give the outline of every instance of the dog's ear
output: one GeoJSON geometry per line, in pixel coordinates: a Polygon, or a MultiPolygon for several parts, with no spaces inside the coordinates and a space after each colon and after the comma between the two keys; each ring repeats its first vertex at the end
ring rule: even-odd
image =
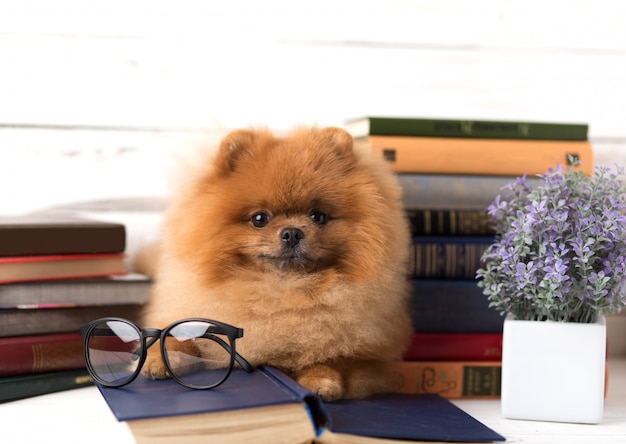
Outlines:
{"type": "Polygon", "coordinates": [[[353,157],[353,139],[351,135],[343,129],[335,127],[328,127],[326,128],[320,129],[317,135],[318,139],[326,146],[334,150],[335,154],[344,159],[353,157]]]}
{"type": "Polygon", "coordinates": [[[233,172],[237,167],[238,162],[241,158],[255,142],[257,135],[254,131],[241,129],[233,131],[226,135],[221,141],[215,161],[215,165],[218,170],[225,174],[233,172]]]}

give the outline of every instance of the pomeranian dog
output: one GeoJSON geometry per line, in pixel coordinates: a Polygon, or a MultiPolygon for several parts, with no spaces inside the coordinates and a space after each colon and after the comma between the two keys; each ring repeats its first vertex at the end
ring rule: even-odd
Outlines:
{"type": "MultiPolygon", "coordinates": [[[[401,358],[411,332],[406,271],[410,238],[400,199],[401,192],[393,175],[383,160],[374,157],[366,147],[356,146],[348,133],[338,128],[300,128],[280,138],[265,130],[237,130],[224,137],[212,161],[206,164],[173,200],[165,215],[153,296],[144,320],[145,326],[162,328],[175,320],[190,317],[204,317],[243,328],[246,335],[237,341],[237,351],[253,365],[269,365],[279,368],[326,401],[363,397],[389,389],[388,363],[401,358]]],[[[156,347],[152,347],[143,371],[150,378],[166,378],[167,374],[156,347]]]]}

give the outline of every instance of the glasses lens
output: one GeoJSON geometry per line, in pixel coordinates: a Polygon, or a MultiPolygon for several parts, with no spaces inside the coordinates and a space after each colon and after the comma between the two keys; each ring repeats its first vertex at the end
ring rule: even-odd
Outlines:
{"type": "Polygon", "coordinates": [[[230,372],[233,362],[232,345],[228,337],[222,333],[222,329],[214,324],[206,321],[185,321],[174,326],[166,331],[163,353],[173,377],[189,387],[200,388],[210,388],[218,385],[226,379],[230,372]]]}
{"type": "Polygon", "coordinates": [[[105,384],[116,385],[122,385],[130,381],[137,370],[141,360],[142,344],[140,332],[131,324],[121,321],[107,321],[95,326],[91,331],[88,338],[88,356],[91,368],[97,378],[105,384]]]}

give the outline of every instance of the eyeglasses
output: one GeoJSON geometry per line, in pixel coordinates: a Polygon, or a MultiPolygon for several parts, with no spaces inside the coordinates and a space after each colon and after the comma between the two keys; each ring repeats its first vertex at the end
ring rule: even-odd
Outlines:
{"type": "Polygon", "coordinates": [[[159,339],[161,356],[169,375],[181,385],[195,389],[210,389],[222,384],[229,376],[236,361],[246,372],[252,372],[255,368],[235,351],[235,339],[243,337],[243,329],[208,319],[196,318],[185,319],[174,322],[162,330],[150,328],[142,330],[129,320],[110,317],[95,320],[79,329],[83,340],[83,351],[87,369],[95,381],[106,387],[120,387],[133,381],[139,373],[146,359],[147,349],[159,339]]]}

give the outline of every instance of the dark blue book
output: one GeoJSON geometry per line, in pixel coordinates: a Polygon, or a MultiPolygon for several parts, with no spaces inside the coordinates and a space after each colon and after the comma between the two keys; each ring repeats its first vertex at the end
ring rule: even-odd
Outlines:
{"type": "Polygon", "coordinates": [[[484,295],[474,279],[459,280],[445,279],[414,279],[410,281],[412,288],[410,299],[411,303],[411,315],[414,331],[426,333],[502,333],[504,318],[493,308],[489,307],[488,297],[484,295]]]}
{"type": "Polygon", "coordinates": [[[325,404],[329,420],[326,432],[322,433],[320,442],[324,444],[325,433],[334,438],[327,441],[339,444],[341,436],[362,436],[402,442],[428,441],[443,442],[482,442],[505,441],[505,438],[487,427],[440,395],[432,394],[413,395],[409,394],[383,394],[361,400],[345,400],[325,404]]]}
{"type": "Polygon", "coordinates": [[[283,373],[271,367],[261,367],[250,374],[236,369],[225,383],[213,390],[195,390],[186,388],[171,380],[149,380],[140,375],[133,383],[121,388],[107,388],[99,386],[100,391],[118,420],[126,422],[138,443],[166,440],[181,443],[202,440],[208,442],[278,442],[342,442],[341,437],[347,435],[413,441],[431,440],[461,442],[482,442],[503,441],[504,438],[440,396],[393,394],[381,395],[364,400],[344,401],[326,404],[283,373]]]}
{"type": "Polygon", "coordinates": [[[478,209],[460,209],[440,208],[436,209],[422,208],[404,209],[409,222],[410,230],[412,235],[421,236],[493,236],[495,232],[494,228],[490,222],[488,213],[486,207],[478,209]]]}
{"type": "Polygon", "coordinates": [[[486,249],[494,242],[494,236],[413,236],[410,257],[409,277],[413,279],[461,279],[470,280],[475,278],[477,270],[482,266],[481,258],[486,249]]]}
{"type": "MultiPolygon", "coordinates": [[[[446,174],[404,173],[395,175],[402,190],[402,200],[404,208],[409,210],[418,209],[427,209],[432,210],[445,209],[468,210],[485,210],[499,194],[507,195],[511,193],[501,188],[513,182],[518,178],[514,176],[476,175],[462,174],[446,174]]],[[[539,183],[539,177],[529,176],[526,181],[532,188],[539,183]]]]}

